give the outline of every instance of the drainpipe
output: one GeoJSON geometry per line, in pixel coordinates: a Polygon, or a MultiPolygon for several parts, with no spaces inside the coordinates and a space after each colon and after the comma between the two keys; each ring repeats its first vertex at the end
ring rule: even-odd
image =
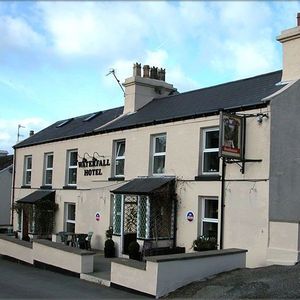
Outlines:
{"type": "Polygon", "coordinates": [[[224,245],[224,218],[225,200],[225,182],[226,166],[226,162],[224,156],[222,159],[222,172],[221,191],[221,223],[220,242],[220,249],[223,249],[224,245]]]}
{"type": "Polygon", "coordinates": [[[177,199],[177,195],[178,194],[174,193],[174,201],[173,199],[174,203],[174,217],[173,234],[173,248],[175,248],[177,243],[177,201],[178,203],[177,199]]]}
{"type": "Polygon", "coordinates": [[[14,153],[13,168],[13,174],[12,187],[11,204],[11,221],[12,227],[14,224],[14,208],[13,210],[14,205],[15,189],[16,166],[16,149],[14,149],[14,153]]]}

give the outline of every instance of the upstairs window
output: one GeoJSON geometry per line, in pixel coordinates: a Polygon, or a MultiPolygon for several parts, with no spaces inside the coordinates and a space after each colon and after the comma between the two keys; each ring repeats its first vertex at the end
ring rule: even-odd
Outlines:
{"type": "Polygon", "coordinates": [[[207,129],[203,130],[203,143],[202,164],[202,172],[203,174],[207,174],[218,173],[219,171],[219,156],[218,158],[219,152],[219,130],[216,128],[209,128],[211,129],[207,129]]]}
{"type": "Polygon", "coordinates": [[[160,135],[156,135],[152,137],[152,155],[153,153],[152,162],[152,174],[155,175],[164,174],[165,172],[165,166],[166,146],[166,134],[162,134],[160,135]]]}
{"type": "Polygon", "coordinates": [[[45,156],[45,160],[44,177],[44,185],[52,185],[53,166],[53,153],[46,153],[45,156]]]}
{"type": "Polygon", "coordinates": [[[77,183],[77,157],[78,153],[77,150],[69,150],[67,153],[67,185],[76,185],[77,183]]]}
{"type": "Polygon", "coordinates": [[[31,185],[31,181],[32,165],[32,157],[31,155],[29,156],[25,156],[24,165],[24,185],[29,185],[27,186],[31,185]]]}
{"type": "Polygon", "coordinates": [[[125,140],[121,140],[123,141],[115,141],[115,155],[114,176],[119,177],[123,177],[124,175],[125,156],[125,140]]]}

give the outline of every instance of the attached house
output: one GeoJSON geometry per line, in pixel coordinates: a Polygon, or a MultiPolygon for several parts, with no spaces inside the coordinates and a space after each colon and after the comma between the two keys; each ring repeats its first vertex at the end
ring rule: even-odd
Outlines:
{"type": "Polygon", "coordinates": [[[13,155],[8,155],[8,151],[2,151],[1,149],[0,154],[0,230],[6,231],[10,225],[11,211],[11,196],[12,184],[13,162],[13,155]]]}
{"type": "MultiPolygon", "coordinates": [[[[278,39],[283,44],[283,70],[179,94],[172,84],[165,82],[165,70],[134,63],[133,75],[124,81],[125,93],[124,106],[59,121],[15,145],[16,173],[14,189],[14,202],[33,206],[46,199],[56,202],[54,234],[60,231],[83,232],[93,231],[92,248],[103,249],[106,231],[111,225],[118,256],[126,255],[130,241],[137,240],[142,248],[146,240],[153,247],[185,247],[186,252],[192,251],[193,240],[202,235],[216,238],[219,248],[238,248],[247,249],[247,266],[259,266],[276,263],[293,264],[299,260],[300,182],[299,159],[300,107],[300,22],[297,27],[282,32],[278,39]]],[[[27,238],[30,234],[34,235],[34,216],[18,210],[14,218],[14,228],[19,231],[20,238],[27,238]]]]}

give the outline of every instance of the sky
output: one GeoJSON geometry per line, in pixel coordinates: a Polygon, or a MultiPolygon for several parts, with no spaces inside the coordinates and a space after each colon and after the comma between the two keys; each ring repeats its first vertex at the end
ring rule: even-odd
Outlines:
{"type": "Polygon", "coordinates": [[[296,26],[296,16],[300,9],[300,1],[152,1],[75,1],[2,1],[0,5],[0,95],[1,99],[0,122],[0,149],[13,153],[12,147],[17,141],[18,124],[23,126],[20,130],[20,140],[27,138],[30,130],[38,131],[57,121],[93,112],[121,106],[124,102],[123,93],[112,75],[106,76],[112,68],[121,82],[132,75],[133,62],[166,68],[166,81],[172,84],[181,92],[192,90],[275,71],[282,68],[282,48],[276,37],[284,30],[296,26]]]}

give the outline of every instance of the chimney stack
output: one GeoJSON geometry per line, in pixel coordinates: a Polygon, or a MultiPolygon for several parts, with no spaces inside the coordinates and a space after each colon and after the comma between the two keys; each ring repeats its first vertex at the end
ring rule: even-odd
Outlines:
{"type": "Polygon", "coordinates": [[[30,137],[34,135],[34,131],[32,130],[30,130],[29,135],[30,137]]]}
{"type": "Polygon", "coordinates": [[[300,54],[299,56],[300,50],[300,12],[297,15],[297,27],[296,27],[282,31],[280,36],[277,37],[277,40],[282,43],[283,51],[283,67],[282,82],[286,82],[293,81],[300,79],[300,54]]]}
{"type": "Polygon", "coordinates": [[[133,77],[127,78],[123,84],[125,88],[125,95],[124,114],[129,113],[135,112],[157,97],[167,96],[172,92],[176,91],[173,85],[165,82],[165,69],[156,67],[154,65],[151,69],[149,65],[143,65],[143,78],[141,75],[141,64],[135,63],[133,66],[133,77]]]}

